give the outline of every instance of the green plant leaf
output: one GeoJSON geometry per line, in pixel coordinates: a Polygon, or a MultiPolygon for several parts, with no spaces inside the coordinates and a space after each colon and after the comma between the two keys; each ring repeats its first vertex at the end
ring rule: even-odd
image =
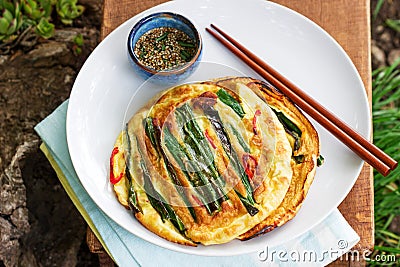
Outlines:
{"type": "Polygon", "coordinates": [[[73,40],[75,44],[79,47],[81,47],[82,46],[84,42],[84,38],[83,38],[82,34],[78,33],[80,34],[77,34],[74,38],[74,40],[73,40]]]}
{"type": "Polygon", "coordinates": [[[36,33],[42,37],[47,39],[53,36],[54,34],[55,29],[55,25],[49,22],[46,18],[42,17],[37,26],[36,27],[36,33]]]}
{"type": "Polygon", "coordinates": [[[61,20],[61,22],[67,25],[71,25],[74,19],[78,17],[84,12],[85,8],[81,5],[77,5],[77,0],[58,0],[56,6],[57,13],[61,20]]]}
{"type": "MultiPolygon", "coordinates": [[[[400,151],[399,147],[400,133],[400,110],[399,106],[400,98],[400,70],[399,72],[400,58],[395,63],[388,67],[377,69],[372,72],[372,99],[374,139],[374,144],[393,157],[396,161],[400,161],[400,151]]],[[[400,216],[400,193],[399,189],[400,181],[400,169],[399,167],[394,170],[386,177],[374,171],[374,202],[375,210],[374,214],[375,224],[375,233],[376,243],[374,255],[388,253],[400,254],[399,244],[400,244],[399,236],[392,233],[387,230],[392,221],[395,216],[400,216]]],[[[373,260],[370,265],[374,265],[373,260]]]]}
{"type": "Polygon", "coordinates": [[[6,34],[10,23],[7,19],[3,17],[4,18],[0,18],[0,33],[1,35],[5,35],[6,34]]]}
{"type": "Polygon", "coordinates": [[[49,18],[51,14],[52,10],[52,6],[53,6],[51,1],[49,0],[40,0],[40,4],[44,11],[44,16],[47,18],[49,18]]]}
{"type": "Polygon", "coordinates": [[[22,11],[23,9],[25,15],[37,23],[39,22],[42,17],[48,19],[50,18],[51,10],[51,2],[48,0],[41,0],[37,1],[33,0],[22,0],[22,11]]]}
{"type": "Polygon", "coordinates": [[[16,32],[17,28],[17,21],[18,20],[14,19],[10,22],[6,35],[12,35],[16,32]]]}
{"type": "Polygon", "coordinates": [[[27,3],[25,1],[21,2],[23,3],[23,9],[26,15],[27,14],[31,14],[33,12],[33,8],[27,3]]]}
{"type": "Polygon", "coordinates": [[[4,9],[11,11],[13,14],[15,10],[15,6],[19,4],[17,2],[16,5],[12,2],[5,0],[3,1],[1,1],[0,6],[4,9]]]}
{"type": "Polygon", "coordinates": [[[384,2],[384,0],[378,0],[377,4],[373,12],[373,20],[375,20],[380,11],[382,6],[384,2]]]}
{"type": "Polygon", "coordinates": [[[11,11],[7,9],[6,8],[3,12],[3,17],[7,19],[9,21],[11,21],[14,17],[12,12],[11,14],[11,11]]]}
{"type": "Polygon", "coordinates": [[[398,32],[400,32],[400,21],[398,18],[397,20],[391,19],[387,19],[385,22],[387,26],[398,32]]]}

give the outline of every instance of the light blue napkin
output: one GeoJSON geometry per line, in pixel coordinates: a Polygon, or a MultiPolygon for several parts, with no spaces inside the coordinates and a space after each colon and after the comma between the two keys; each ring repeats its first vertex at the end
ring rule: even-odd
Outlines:
{"type": "Polygon", "coordinates": [[[338,210],[333,211],[325,220],[308,232],[295,239],[277,247],[261,247],[258,252],[238,256],[220,257],[207,257],[191,255],[172,251],[152,244],[139,238],[122,228],[100,210],[87,193],[81,184],[76,174],[71,161],[66,140],[66,117],[68,100],[61,105],[53,113],[35,127],[45,146],[43,150],[56,171],[65,189],[91,228],[98,236],[107,251],[117,264],[122,267],[141,266],[246,266],[324,266],[335,260],[348,251],[359,241],[359,236],[349,225],[338,210]]]}

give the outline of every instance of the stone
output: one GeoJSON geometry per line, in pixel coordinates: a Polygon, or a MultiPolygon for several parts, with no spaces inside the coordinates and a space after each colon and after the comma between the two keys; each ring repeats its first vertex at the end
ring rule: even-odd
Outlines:
{"type": "Polygon", "coordinates": [[[389,65],[393,65],[396,60],[399,60],[400,56],[400,49],[394,49],[389,52],[387,60],[389,65]]]}
{"type": "Polygon", "coordinates": [[[39,45],[34,49],[27,54],[24,59],[28,62],[32,64],[36,67],[50,67],[60,63],[60,59],[67,57],[69,54],[69,50],[66,44],[64,43],[50,41],[39,45]]]}
{"type": "Polygon", "coordinates": [[[9,57],[9,55],[0,55],[0,65],[1,65],[6,62],[8,61],[9,57]]]}
{"type": "Polygon", "coordinates": [[[4,266],[8,267],[17,266],[18,261],[21,253],[20,246],[18,239],[20,236],[16,229],[9,221],[5,219],[0,216],[0,255],[0,265],[3,261],[4,266]]]}
{"type": "Polygon", "coordinates": [[[384,50],[385,51],[390,51],[392,48],[393,50],[392,34],[391,36],[390,30],[386,29],[379,37],[379,44],[380,48],[384,50]]]}
{"type": "Polygon", "coordinates": [[[24,207],[26,203],[26,190],[23,181],[21,173],[21,164],[23,164],[23,160],[26,153],[29,153],[35,146],[37,149],[38,140],[34,140],[31,142],[27,142],[22,145],[18,148],[16,153],[13,158],[8,168],[1,174],[0,179],[0,186],[1,190],[0,195],[0,215],[10,215],[19,207],[24,207]]]}
{"type": "Polygon", "coordinates": [[[381,34],[380,39],[383,42],[390,43],[392,39],[391,36],[391,35],[387,29],[386,31],[385,31],[381,34]]]}
{"type": "MultiPolygon", "coordinates": [[[[0,196],[0,214],[5,215],[11,215],[15,208],[16,208],[21,205],[25,205],[25,188],[23,187],[18,187],[8,184],[3,184],[0,188],[1,189],[0,196]]],[[[2,179],[1,177],[2,183],[5,179],[6,175],[3,175],[2,179]]]]}
{"type": "Polygon", "coordinates": [[[375,32],[378,34],[384,33],[383,32],[385,28],[383,25],[379,25],[375,28],[375,32]]]}
{"type": "Polygon", "coordinates": [[[400,217],[398,214],[397,217],[396,215],[389,226],[389,231],[393,232],[394,233],[399,235],[400,233],[400,217]]]}
{"type": "Polygon", "coordinates": [[[27,219],[28,217],[28,209],[25,207],[18,207],[18,208],[14,210],[10,217],[12,224],[15,225],[18,230],[24,233],[30,232],[29,231],[30,229],[30,225],[27,219]]]}
{"type": "Polygon", "coordinates": [[[81,30],[77,28],[68,28],[66,29],[61,29],[56,31],[54,36],[53,38],[58,42],[68,42],[72,43],[73,42],[75,37],[79,34],[81,30]]]}
{"type": "Polygon", "coordinates": [[[38,140],[35,139],[27,142],[17,148],[17,151],[13,157],[11,163],[0,176],[0,230],[0,259],[6,267],[9,266],[17,266],[18,261],[21,254],[21,246],[19,239],[24,235],[29,232],[30,228],[28,217],[28,211],[26,207],[26,190],[22,176],[21,168],[25,165],[25,156],[38,148],[38,140]]]}
{"type": "Polygon", "coordinates": [[[380,48],[373,42],[371,45],[371,49],[372,65],[374,69],[381,67],[384,67],[386,64],[386,56],[383,50],[380,48]]]}

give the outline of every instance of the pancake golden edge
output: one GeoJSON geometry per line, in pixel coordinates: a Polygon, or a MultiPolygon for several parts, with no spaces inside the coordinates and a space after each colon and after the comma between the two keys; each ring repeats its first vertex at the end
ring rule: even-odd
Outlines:
{"type": "MultiPolygon", "coordinates": [[[[263,221],[250,230],[238,237],[241,240],[248,240],[257,236],[267,233],[291,220],[297,213],[301,207],[310,187],[315,175],[317,164],[317,159],[320,155],[320,146],[318,134],[311,123],[293,103],[273,86],[265,82],[250,78],[229,78],[213,81],[217,84],[228,88],[235,87],[239,83],[246,85],[258,94],[273,108],[281,112],[299,127],[302,132],[300,148],[294,152],[294,155],[304,155],[304,161],[300,163],[296,163],[294,159],[291,160],[291,165],[293,172],[292,180],[288,191],[283,201],[279,207],[263,221]]],[[[287,138],[292,139],[288,134],[287,138]]]]}
{"type": "MultiPolygon", "coordinates": [[[[194,222],[187,210],[179,205],[173,207],[175,212],[182,221],[186,228],[185,234],[180,233],[169,220],[163,220],[156,210],[151,206],[142,185],[143,181],[139,177],[143,176],[142,170],[138,164],[131,165],[130,176],[135,178],[131,179],[141,208],[141,212],[134,212],[135,216],[147,229],[168,240],[176,243],[193,246],[200,242],[205,245],[225,243],[235,238],[247,239],[283,224],[294,217],[301,205],[315,172],[315,160],[318,155],[318,136],[312,126],[290,101],[277,92],[265,86],[261,86],[259,81],[247,78],[233,78],[214,81],[219,87],[208,84],[184,85],[175,90],[175,94],[169,96],[171,102],[164,96],[161,102],[164,108],[169,107],[168,112],[184,99],[193,98],[207,91],[214,91],[224,87],[230,87],[236,84],[244,84],[266,99],[268,104],[281,111],[292,120],[296,122],[305,134],[302,137],[302,146],[297,152],[306,154],[303,164],[296,164],[291,158],[292,150],[290,146],[291,139],[285,134],[282,126],[274,114],[271,115],[276,129],[276,148],[279,152],[274,158],[268,177],[257,190],[257,207],[260,211],[254,216],[249,215],[232,190],[227,194],[230,199],[222,203],[222,210],[212,215],[208,214],[203,207],[193,205],[199,222],[194,222]]],[[[111,167],[110,174],[113,178],[118,177],[121,179],[113,186],[120,203],[128,208],[129,186],[126,166],[125,135],[123,130],[117,139],[110,162],[111,167]]],[[[131,119],[127,128],[137,139],[137,143],[141,150],[147,150],[149,156],[144,160],[152,166],[161,167],[152,158],[156,152],[152,150],[148,139],[144,134],[143,121],[149,113],[158,114],[152,106],[154,102],[150,102],[131,119]]],[[[139,157],[137,151],[132,151],[131,158],[139,157]]],[[[155,175],[161,171],[150,170],[155,175]]],[[[170,193],[174,189],[169,186],[170,193]]],[[[167,174],[162,172],[161,177],[167,174]]],[[[132,161],[137,163],[138,159],[132,161]]]]}

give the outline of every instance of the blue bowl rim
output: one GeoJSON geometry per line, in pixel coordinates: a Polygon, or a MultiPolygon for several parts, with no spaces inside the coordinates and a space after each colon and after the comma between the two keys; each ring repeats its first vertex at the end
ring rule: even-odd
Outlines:
{"type": "Polygon", "coordinates": [[[194,25],[189,19],[182,15],[177,13],[169,12],[156,12],[158,13],[153,13],[139,20],[132,28],[129,34],[127,43],[129,55],[135,64],[141,68],[145,71],[153,75],[161,75],[165,76],[170,75],[183,73],[195,63],[199,57],[201,53],[202,49],[202,39],[200,33],[194,25]],[[148,67],[140,62],[133,51],[134,46],[131,46],[131,40],[135,34],[138,29],[146,22],[151,19],[155,17],[163,17],[161,16],[172,17],[176,17],[184,21],[193,31],[195,35],[195,38],[198,44],[196,53],[190,61],[178,68],[169,69],[165,70],[158,71],[148,67]]]}

